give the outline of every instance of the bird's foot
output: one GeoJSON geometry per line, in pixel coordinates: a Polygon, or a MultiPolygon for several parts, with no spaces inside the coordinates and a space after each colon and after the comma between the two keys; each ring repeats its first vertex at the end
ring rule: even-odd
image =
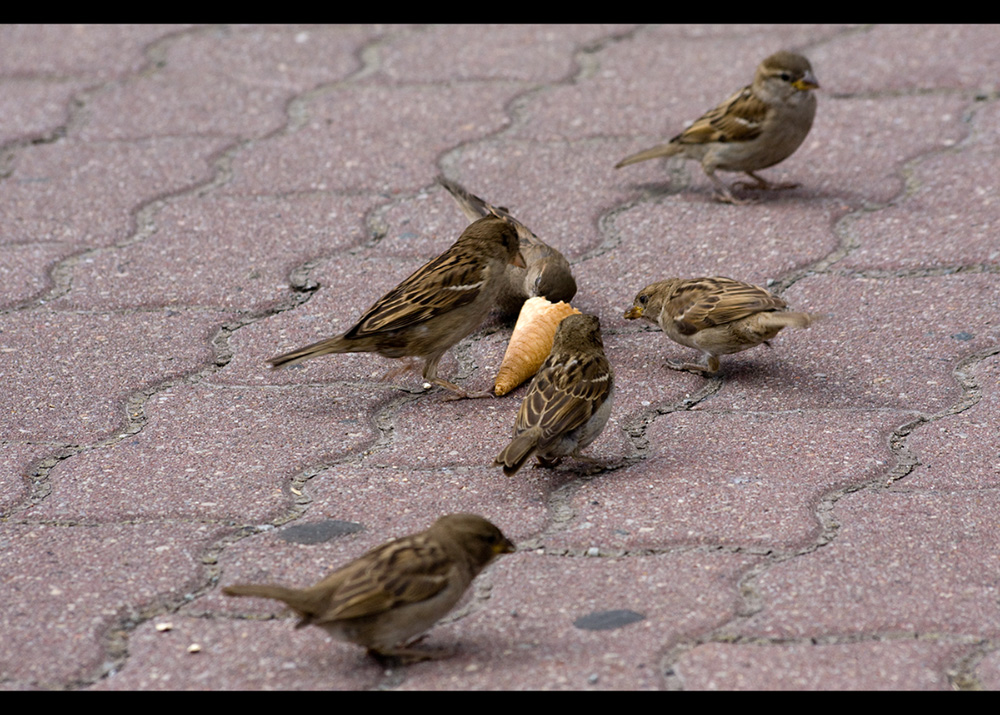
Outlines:
{"type": "Polygon", "coordinates": [[[667,360],[664,365],[671,369],[690,372],[705,377],[711,377],[719,370],[717,365],[714,370],[710,366],[706,366],[696,363],[684,362],[673,360],[667,360]]]}
{"type": "Polygon", "coordinates": [[[433,378],[427,382],[445,388],[453,393],[443,397],[441,401],[452,401],[464,399],[477,399],[489,397],[496,397],[492,390],[488,390],[476,392],[470,392],[459,386],[446,380],[439,378],[433,378]]]}

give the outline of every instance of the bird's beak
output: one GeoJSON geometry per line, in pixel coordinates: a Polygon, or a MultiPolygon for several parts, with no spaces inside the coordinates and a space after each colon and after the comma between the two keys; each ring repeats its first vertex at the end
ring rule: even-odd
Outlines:
{"type": "Polygon", "coordinates": [[[510,262],[510,264],[521,268],[526,269],[527,268],[525,260],[521,252],[519,250],[514,258],[510,262]]]}
{"type": "Polygon", "coordinates": [[[635,306],[624,313],[624,318],[629,319],[634,319],[642,317],[643,313],[643,308],[640,306],[635,306]]]}
{"type": "Polygon", "coordinates": [[[514,553],[517,547],[510,541],[505,538],[503,541],[494,545],[493,548],[494,553],[498,555],[504,553],[514,553]]]}
{"type": "Polygon", "coordinates": [[[802,91],[819,88],[820,86],[818,82],[811,72],[807,71],[805,75],[800,79],[793,83],[794,88],[802,91]]]}

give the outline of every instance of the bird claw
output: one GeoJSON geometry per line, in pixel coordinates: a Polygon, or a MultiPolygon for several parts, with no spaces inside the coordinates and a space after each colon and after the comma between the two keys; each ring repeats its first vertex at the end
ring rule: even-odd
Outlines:
{"type": "Polygon", "coordinates": [[[562,457],[558,457],[550,460],[537,455],[536,456],[536,463],[532,466],[535,468],[546,468],[551,469],[556,467],[562,462],[562,457]]]}
{"type": "Polygon", "coordinates": [[[387,651],[368,650],[368,655],[385,667],[404,666],[428,660],[440,659],[452,655],[452,650],[443,648],[437,649],[416,649],[412,647],[425,639],[426,633],[411,641],[404,646],[387,651]]]}
{"type": "Polygon", "coordinates": [[[690,372],[704,377],[708,377],[714,375],[714,371],[705,366],[700,365],[696,363],[683,362],[672,360],[667,360],[664,365],[671,369],[690,372]]]}
{"type": "Polygon", "coordinates": [[[751,172],[746,173],[754,180],[753,183],[743,180],[739,180],[733,184],[733,188],[737,188],[753,190],[782,190],[796,188],[801,184],[795,182],[777,183],[773,183],[751,172]]]}
{"type": "Polygon", "coordinates": [[[443,397],[441,401],[454,401],[464,399],[476,399],[495,396],[492,390],[488,390],[477,392],[470,392],[455,384],[439,378],[435,378],[430,382],[451,391],[452,394],[443,397]]]}

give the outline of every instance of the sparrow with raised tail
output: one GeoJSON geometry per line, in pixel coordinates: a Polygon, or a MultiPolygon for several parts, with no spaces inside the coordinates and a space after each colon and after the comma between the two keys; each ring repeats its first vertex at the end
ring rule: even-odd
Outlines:
{"type": "Polygon", "coordinates": [[[344,333],[272,358],[268,361],[274,369],[329,353],[374,352],[389,358],[415,357],[424,358],[423,377],[427,382],[449,389],[459,397],[487,396],[489,392],[471,394],[451,382],[437,377],[438,362],[447,350],[477,329],[494,305],[505,278],[505,270],[508,264],[524,267],[524,259],[520,251],[517,232],[508,221],[492,215],[473,221],[450,248],[415,272],[371,306],[354,326],[344,333]]]}
{"type": "Polygon", "coordinates": [[[792,188],[798,184],[771,184],[754,172],[782,162],[798,149],[811,129],[816,111],[816,98],[812,90],[819,87],[809,62],[804,56],[781,50],[763,60],[757,68],[753,82],[699,118],[689,127],[666,143],[629,156],[619,162],[616,168],[658,157],[680,156],[698,161],[719,192],[719,201],[737,204],[745,202],[735,198],[728,187],[715,174],[715,170],[745,172],[755,183],[739,182],[735,185],[756,189],[777,189],[792,188]]]}
{"type": "Polygon", "coordinates": [[[505,278],[498,297],[498,307],[505,316],[516,315],[527,298],[543,297],[553,303],[564,301],[568,303],[576,293],[577,287],[568,260],[557,250],[544,242],[522,223],[512,216],[506,208],[494,206],[468,191],[455,181],[439,176],[437,180],[453,197],[469,220],[491,215],[503,218],[516,228],[521,252],[525,260],[526,268],[513,265],[507,266],[505,278]]]}
{"type": "Polygon", "coordinates": [[[595,315],[573,314],[564,318],[557,329],[550,354],[535,376],[521,405],[510,444],[496,458],[494,465],[501,466],[506,476],[514,475],[533,454],[541,466],[554,467],[567,455],[579,458],[579,452],[593,442],[604,428],[610,415],[614,386],[613,372],[604,352],[599,320],[595,315]]]}
{"type": "Polygon", "coordinates": [[[427,630],[453,608],[481,570],[499,554],[514,552],[515,547],[494,524],[477,515],[460,513],[442,516],[426,531],[389,541],[335,571],[313,586],[303,589],[264,584],[239,584],[222,588],[227,596],[253,596],[284,601],[301,618],[295,628],[311,625],[321,626],[335,638],[364,646],[372,656],[391,656],[410,661],[432,658],[439,654],[409,648],[412,639],[427,630]]]}
{"type": "Polygon", "coordinates": [[[706,376],[716,373],[720,367],[719,355],[736,353],[768,342],[784,327],[805,328],[819,318],[816,314],[788,311],[784,300],[761,287],[723,277],[704,277],[692,279],[670,279],[648,285],[637,294],[632,308],[624,313],[626,319],[642,318],[659,325],[669,338],[682,345],[700,350],[707,360],[707,365],[669,361],[667,365],[674,369],[692,371],[706,376]]]}

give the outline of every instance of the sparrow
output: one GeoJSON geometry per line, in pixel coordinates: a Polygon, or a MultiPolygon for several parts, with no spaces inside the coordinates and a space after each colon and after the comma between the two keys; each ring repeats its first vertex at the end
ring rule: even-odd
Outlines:
{"type": "Polygon", "coordinates": [[[459,397],[479,397],[436,375],[438,363],[447,350],[477,329],[492,308],[505,279],[505,269],[508,264],[524,267],[525,263],[520,251],[516,229],[504,219],[492,215],[473,221],[450,248],[412,274],[368,309],[354,326],[344,333],[272,358],[268,361],[274,369],[330,353],[374,352],[389,358],[414,357],[424,358],[423,380],[452,391],[459,397]]]}
{"type": "Polygon", "coordinates": [[[594,315],[574,314],[564,318],[557,329],[550,354],[536,374],[520,407],[511,442],[494,461],[494,466],[501,466],[505,475],[512,476],[535,454],[541,467],[555,467],[566,454],[580,459],[579,452],[593,442],[604,428],[610,415],[614,385],[613,372],[604,352],[599,319],[594,315]]]}
{"type": "Polygon", "coordinates": [[[298,589],[266,584],[235,584],[222,589],[227,596],[253,596],[284,601],[301,618],[295,628],[313,625],[322,627],[335,638],[362,646],[375,658],[397,657],[411,662],[436,657],[434,653],[409,648],[412,639],[427,630],[453,608],[480,571],[498,555],[513,552],[515,547],[494,524],[477,515],[458,513],[441,517],[426,531],[388,541],[333,572],[311,587],[298,589]]]}
{"type": "Polygon", "coordinates": [[[769,341],[784,327],[805,328],[820,317],[815,314],[788,311],[785,300],[760,287],[724,277],[703,277],[691,279],[670,279],[648,285],[635,296],[633,307],[623,314],[626,319],[642,318],[658,324],[670,339],[682,345],[700,350],[707,360],[707,365],[669,361],[667,365],[673,369],[693,371],[707,376],[717,372],[720,364],[718,356],[743,351],[763,343],[770,346],[769,341]]]}
{"type": "Polygon", "coordinates": [[[512,216],[506,207],[495,207],[477,196],[470,193],[461,185],[440,175],[437,180],[453,197],[469,220],[491,215],[507,220],[517,231],[520,249],[526,264],[526,268],[508,264],[503,284],[498,297],[498,307],[504,316],[516,316],[525,300],[532,297],[544,297],[552,303],[568,302],[576,295],[577,287],[568,260],[557,250],[544,242],[522,223],[512,216]]]}
{"type": "Polygon", "coordinates": [[[692,125],[666,143],[629,156],[617,163],[616,168],[658,157],[680,156],[699,161],[708,178],[716,185],[719,201],[737,204],[746,202],[735,198],[728,187],[714,174],[716,170],[744,172],[756,183],[739,182],[735,185],[758,189],[779,189],[792,188],[798,184],[771,184],[754,172],[774,165],[789,157],[801,145],[811,128],[816,110],[816,97],[810,90],[820,88],[808,60],[803,56],[786,51],[780,51],[764,59],[757,68],[753,82],[696,120],[692,125]]]}

